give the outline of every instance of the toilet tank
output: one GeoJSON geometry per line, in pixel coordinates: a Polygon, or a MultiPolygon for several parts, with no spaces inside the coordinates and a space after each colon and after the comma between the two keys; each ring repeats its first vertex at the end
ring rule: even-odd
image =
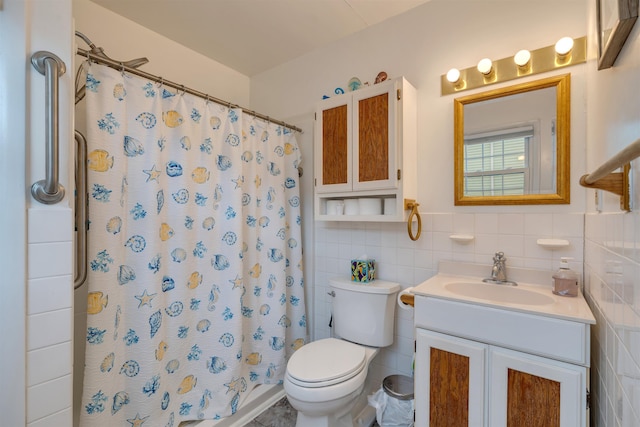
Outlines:
{"type": "Polygon", "coordinates": [[[356,343],[373,347],[385,347],[393,344],[396,297],[400,287],[399,283],[377,280],[367,283],[354,282],[346,278],[330,279],[330,285],[335,295],[332,299],[332,310],[334,331],[338,337],[356,343]]]}

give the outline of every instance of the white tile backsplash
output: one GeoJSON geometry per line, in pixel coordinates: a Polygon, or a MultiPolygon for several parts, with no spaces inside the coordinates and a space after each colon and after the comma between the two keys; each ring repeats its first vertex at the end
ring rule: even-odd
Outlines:
{"type": "Polygon", "coordinates": [[[584,293],[596,318],[596,325],[592,327],[592,364],[591,368],[593,400],[597,404],[593,412],[596,426],[619,426],[623,427],[640,425],[640,346],[640,307],[637,303],[640,292],[640,260],[634,251],[629,251],[621,243],[628,230],[636,230],[640,225],[640,213],[588,213],[585,219],[585,253],[584,262],[585,280],[584,293]]]}
{"type": "Polygon", "coordinates": [[[73,319],[73,211],[67,207],[55,207],[45,208],[29,208],[28,213],[28,241],[27,324],[27,419],[29,427],[70,427],[72,423],[72,373],[73,353],[72,349],[73,319]]]}
{"type": "Polygon", "coordinates": [[[553,232],[553,214],[543,214],[524,214],[524,234],[530,236],[534,236],[537,238],[548,238],[552,236],[553,232]]]}
{"type": "Polygon", "coordinates": [[[27,350],[33,350],[42,348],[71,340],[72,331],[73,313],[70,308],[38,314],[28,316],[27,323],[27,329],[28,333],[27,342],[27,350]]]}
{"type": "Polygon", "coordinates": [[[54,427],[71,426],[73,421],[73,414],[71,408],[68,408],[50,415],[28,424],[28,427],[54,427]]]}
{"type": "Polygon", "coordinates": [[[475,230],[475,214],[453,214],[453,232],[461,234],[474,234],[475,230]]]}
{"type": "Polygon", "coordinates": [[[28,243],[39,243],[62,242],[69,241],[73,231],[73,212],[70,208],[56,207],[46,209],[32,208],[28,209],[28,222],[29,226],[28,235],[28,243]]]}
{"type": "Polygon", "coordinates": [[[72,345],[71,341],[27,352],[27,363],[29,368],[27,374],[27,385],[31,386],[71,374],[72,368],[72,345]]]}
{"type": "Polygon", "coordinates": [[[498,214],[498,233],[506,235],[524,235],[524,215],[516,213],[510,213],[508,214],[498,214]]]}
{"type": "Polygon", "coordinates": [[[553,215],[553,237],[561,236],[574,237],[582,237],[584,232],[584,214],[561,214],[557,213],[553,215]]]}
{"type": "Polygon", "coordinates": [[[66,376],[50,381],[33,386],[27,388],[27,423],[29,423],[70,408],[72,403],[72,375],[66,375],[66,376]]]}
{"type": "Polygon", "coordinates": [[[72,276],[66,275],[67,276],[43,277],[45,278],[32,279],[28,281],[28,314],[36,314],[71,307],[73,298],[72,289],[72,276]]]}
{"type": "Polygon", "coordinates": [[[487,234],[494,235],[498,233],[498,214],[492,213],[487,214],[475,214],[475,232],[479,234],[487,234]]]}
{"type": "MultiPolygon", "coordinates": [[[[316,304],[314,340],[330,336],[331,332],[327,324],[331,314],[331,301],[322,297],[329,289],[323,285],[331,277],[349,274],[348,263],[337,262],[337,253],[342,261],[364,254],[376,254],[378,278],[398,282],[404,288],[417,285],[436,274],[439,260],[458,261],[486,264],[488,273],[495,251],[503,251],[508,258],[507,265],[541,269],[549,272],[558,267],[560,256],[572,256],[578,264],[582,259],[582,231],[574,237],[575,230],[582,229],[583,214],[556,215],[552,213],[533,214],[524,212],[505,214],[483,213],[444,213],[422,214],[423,227],[420,239],[416,242],[409,240],[405,223],[366,224],[345,222],[339,223],[316,222],[316,268],[314,276],[316,289],[316,299],[321,298],[324,303],[316,304]],[[543,249],[535,243],[537,239],[551,237],[571,240],[571,246],[561,251],[543,249]],[[450,234],[472,234],[475,238],[469,245],[452,242],[450,234]],[[555,231],[551,230],[555,219],[556,223],[573,221],[581,225],[574,227],[560,227],[555,231]]],[[[400,373],[409,374],[413,352],[413,313],[398,309],[396,313],[396,334],[393,345],[383,350],[372,364],[371,371],[372,378],[381,380],[387,375],[400,373]]]]}
{"type": "Polygon", "coordinates": [[[28,257],[29,261],[28,270],[28,278],[31,279],[72,274],[73,267],[72,255],[73,245],[71,241],[65,242],[41,243],[28,244],[28,257]]]}

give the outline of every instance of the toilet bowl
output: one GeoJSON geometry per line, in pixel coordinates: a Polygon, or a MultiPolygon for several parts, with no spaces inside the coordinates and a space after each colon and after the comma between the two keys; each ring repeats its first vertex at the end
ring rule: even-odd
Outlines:
{"type": "Polygon", "coordinates": [[[398,283],[376,280],[367,284],[359,283],[343,278],[330,280],[334,334],[341,339],[327,338],[312,342],[298,349],[288,361],[284,381],[284,388],[290,403],[298,411],[296,427],[351,427],[365,424],[357,411],[366,408],[366,393],[370,387],[369,383],[364,390],[370,363],[381,348],[393,344],[394,317],[396,302],[396,295],[400,288],[398,283]]]}
{"type": "Polygon", "coordinates": [[[327,338],[307,344],[296,352],[289,361],[283,385],[290,403],[298,412],[296,427],[353,427],[351,409],[362,394],[370,362],[378,352],[377,348],[372,348],[333,338],[327,338]]]}

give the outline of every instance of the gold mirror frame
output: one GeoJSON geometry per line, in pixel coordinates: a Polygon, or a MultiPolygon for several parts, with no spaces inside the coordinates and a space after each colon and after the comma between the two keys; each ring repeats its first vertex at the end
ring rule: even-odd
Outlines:
{"type": "Polygon", "coordinates": [[[570,204],[570,74],[565,74],[544,79],[498,89],[454,99],[454,205],[525,205],[548,204],[570,204]],[[491,100],[502,97],[543,89],[551,87],[556,87],[556,186],[557,192],[553,194],[535,194],[500,196],[464,196],[464,106],[468,104],[491,100]]]}

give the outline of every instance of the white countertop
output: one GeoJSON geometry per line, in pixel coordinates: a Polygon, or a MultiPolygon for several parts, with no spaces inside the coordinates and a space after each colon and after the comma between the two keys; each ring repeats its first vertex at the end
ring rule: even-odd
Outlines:
{"type": "MultiPolygon", "coordinates": [[[[513,275],[508,278],[518,282],[517,288],[549,297],[549,303],[532,305],[492,300],[484,297],[480,298],[453,292],[445,286],[450,283],[475,283],[479,286],[502,287],[509,287],[509,285],[496,285],[481,282],[484,276],[472,274],[478,271],[477,265],[473,265],[470,269],[461,268],[448,262],[444,267],[441,265],[440,272],[435,276],[416,286],[412,290],[413,295],[445,299],[465,303],[485,306],[507,310],[539,315],[590,324],[595,324],[595,319],[581,292],[577,297],[564,297],[553,294],[551,290],[550,273],[523,269],[512,269],[513,275]],[[549,278],[549,284],[545,285],[538,283],[529,283],[518,280],[519,278],[540,279],[546,279],[547,274],[549,278]],[[460,274],[450,272],[460,270],[460,274]]],[[[484,270],[489,271],[485,266],[481,266],[484,270]]]]}

